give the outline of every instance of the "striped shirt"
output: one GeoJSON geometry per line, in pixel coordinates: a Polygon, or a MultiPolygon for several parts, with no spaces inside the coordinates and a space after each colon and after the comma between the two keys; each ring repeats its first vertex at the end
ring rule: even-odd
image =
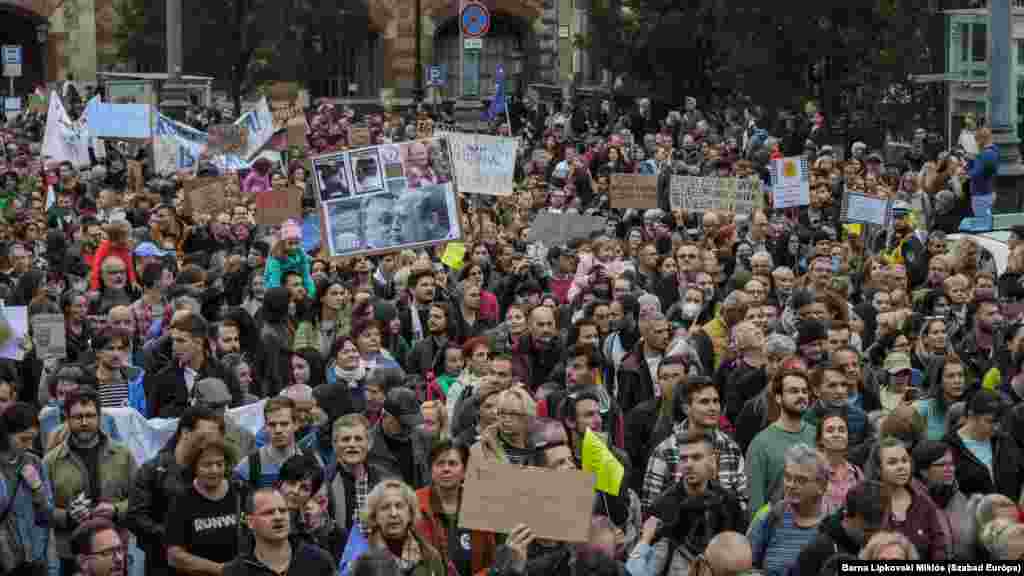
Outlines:
{"type": "MultiPolygon", "coordinates": [[[[688,421],[684,420],[674,426],[673,433],[656,447],[649,458],[642,486],[642,504],[645,514],[649,512],[649,508],[662,493],[681,480],[682,474],[679,465],[679,448],[681,439],[685,437],[688,427],[688,421]]],[[[737,443],[725,433],[716,429],[714,433],[715,448],[718,453],[718,482],[722,487],[735,493],[742,507],[747,507],[747,478],[744,457],[737,443]]]]}
{"type": "Polygon", "coordinates": [[[129,393],[129,384],[127,380],[122,378],[120,374],[115,372],[113,380],[109,382],[101,384],[97,391],[100,398],[101,406],[105,408],[110,408],[123,407],[128,405],[129,393]]]}
{"type": "Polygon", "coordinates": [[[753,566],[762,569],[766,576],[783,576],[789,566],[796,563],[802,549],[818,535],[818,524],[811,527],[800,527],[795,524],[793,512],[787,508],[782,515],[781,521],[777,519],[773,523],[771,506],[766,505],[755,516],[749,533],[749,537],[753,554],[753,566]]]}

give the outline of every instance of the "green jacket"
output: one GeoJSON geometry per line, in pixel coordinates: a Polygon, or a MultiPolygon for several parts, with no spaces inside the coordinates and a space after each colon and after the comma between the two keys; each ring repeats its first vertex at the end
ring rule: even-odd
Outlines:
{"type": "MultiPolygon", "coordinates": [[[[70,504],[80,493],[90,491],[89,480],[85,464],[78,455],[72,452],[66,440],[46,454],[44,461],[53,487],[54,505],[53,526],[57,544],[57,552],[60,557],[71,557],[70,536],[76,525],[67,512],[70,504]]],[[[111,441],[101,432],[102,453],[99,459],[100,465],[99,474],[101,483],[100,498],[113,504],[116,510],[115,523],[124,518],[127,512],[129,496],[137,466],[133,456],[125,445],[111,441]]]]}

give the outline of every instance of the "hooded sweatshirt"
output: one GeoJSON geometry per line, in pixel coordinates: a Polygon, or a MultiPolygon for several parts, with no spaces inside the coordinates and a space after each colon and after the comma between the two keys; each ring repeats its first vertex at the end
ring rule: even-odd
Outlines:
{"type": "Polygon", "coordinates": [[[282,278],[286,272],[293,271],[301,274],[308,298],[315,299],[315,284],[311,275],[311,262],[307,254],[300,248],[287,255],[284,260],[273,256],[267,259],[264,281],[266,290],[281,286],[282,278]]]}

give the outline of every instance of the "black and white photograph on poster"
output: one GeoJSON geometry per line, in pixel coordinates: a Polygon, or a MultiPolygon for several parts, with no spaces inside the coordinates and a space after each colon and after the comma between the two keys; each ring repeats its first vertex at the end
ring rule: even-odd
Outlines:
{"type": "Polygon", "coordinates": [[[452,174],[450,154],[447,140],[442,137],[428,140],[422,140],[405,143],[399,145],[408,188],[413,189],[433,185],[446,184],[452,181],[452,174]]]}
{"type": "Polygon", "coordinates": [[[321,158],[315,166],[316,179],[320,189],[321,199],[324,201],[352,196],[349,174],[347,167],[348,153],[339,153],[321,158]]]}
{"type": "MultiPolygon", "coordinates": [[[[454,183],[445,169],[450,169],[449,147],[444,136],[409,143],[381,145],[343,154],[333,153],[312,159],[313,170],[318,173],[324,165],[331,167],[345,163],[356,175],[350,181],[353,194],[340,198],[327,198],[322,204],[322,217],[331,254],[335,256],[385,252],[419,247],[462,238],[454,183]],[[409,185],[410,172],[417,172],[417,186],[409,185]],[[360,171],[361,161],[365,167],[360,171]]],[[[317,178],[316,182],[319,187],[328,181],[317,178]]],[[[334,174],[329,168],[325,173],[334,174]]]]}
{"type": "Polygon", "coordinates": [[[356,152],[350,154],[350,161],[352,164],[356,185],[356,190],[357,194],[364,194],[379,191],[383,189],[383,183],[381,167],[377,148],[369,149],[356,152]]]}
{"type": "Polygon", "coordinates": [[[350,255],[361,252],[392,251],[428,245],[461,238],[461,234],[454,190],[449,184],[425,187],[396,194],[385,192],[324,203],[328,240],[332,255],[350,255]]]}

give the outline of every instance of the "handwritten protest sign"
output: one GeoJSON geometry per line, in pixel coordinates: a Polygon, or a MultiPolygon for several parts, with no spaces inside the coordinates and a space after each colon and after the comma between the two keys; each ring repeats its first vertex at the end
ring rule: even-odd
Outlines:
{"type": "Polygon", "coordinates": [[[25,350],[23,344],[28,333],[28,320],[27,307],[23,306],[7,306],[2,311],[3,317],[10,329],[12,335],[9,339],[5,339],[4,344],[0,348],[0,358],[12,359],[18,361],[24,360],[25,354],[25,350]]]}
{"type": "Polygon", "coordinates": [[[892,199],[875,197],[847,190],[843,198],[840,215],[843,222],[855,223],[874,224],[887,227],[891,215],[892,199]]]}
{"type": "Polygon", "coordinates": [[[370,134],[368,126],[362,125],[352,125],[349,130],[349,134],[350,146],[354,148],[370,146],[370,134]]]}
{"type": "Polygon", "coordinates": [[[33,342],[37,357],[41,359],[66,358],[66,337],[64,317],[60,314],[35,314],[31,320],[33,342]]]}
{"type": "Polygon", "coordinates": [[[238,154],[244,151],[248,143],[248,136],[247,127],[240,125],[228,124],[212,125],[209,130],[208,148],[211,153],[226,154],[238,154]]]}
{"type": "Polygon", "coordinates": [[[622,480],[624,476],[624,467],[601,439],[595,433],[588,429],[585,435],[581,455],[583,470],[595,474],[596,489],[613,496],[619,496],[622,480]]]}
{"type": "Polygon", "coordinates": [[[221,210],[226,209],[230,202],[228,190],[231,181],[237,182],[237,176],[221,176],[217,177],[196,178],[185,181],[185,207],[187,212],[214,214],[221,210]]]}
{"type": "Polygon", "coordinates": [[[446,137],[450,144],[457,186],[460,193],[467,193],[493,195],[511,195],[514,187],[514,174],[518,142],[513,138],[499,137],[480,134],[448,133],[446,137]]]}
{"type": "Polygon", "coordinates": [[[770,165],[772,188],[773,207],[777,209],[784,208],[802,206],[810,204],[810,189],[809,166],[805,157],[787,157],[774,160],[770,165]]]}
{"type": "Polygon", "coordinates": [[[276,187],[271,190],[257,193],[256,198],[256,224],[272,226],[279,225],[290,217],[300,221],[302,217],[302,190],[296,186],[287,185],[276,187]]]}
{"type": "Polygon", "coordinates": [[[680,176],[673,176],[670,185],[670,205],[672,209],[683,209],[690,212],[725,211],[739,214],[750,214],[755,210],[764,207],[764,198],[761,181],[755,179],[680,176]]]}
{"type": "Polygon", "coordinates": [[[649,209],[658,208],[657,193],[657,175],[627,174],[612,174],[610,181],[610,191],[609,198],[611,207],[617,209],[626,209],[630,208],[641,209],[649,209]]]}
{"type": "Polygon", "coordinates": [[[560,541],[587,542],[592,517],[594,481],[592,474],[575,470],[561,470],[527,467],[490,461],[483,463],[469,472],[465,481],[460,512],[459,528],[504,533],[508,533],[518,524],[527,524],[538,538],[560,541]]]}

